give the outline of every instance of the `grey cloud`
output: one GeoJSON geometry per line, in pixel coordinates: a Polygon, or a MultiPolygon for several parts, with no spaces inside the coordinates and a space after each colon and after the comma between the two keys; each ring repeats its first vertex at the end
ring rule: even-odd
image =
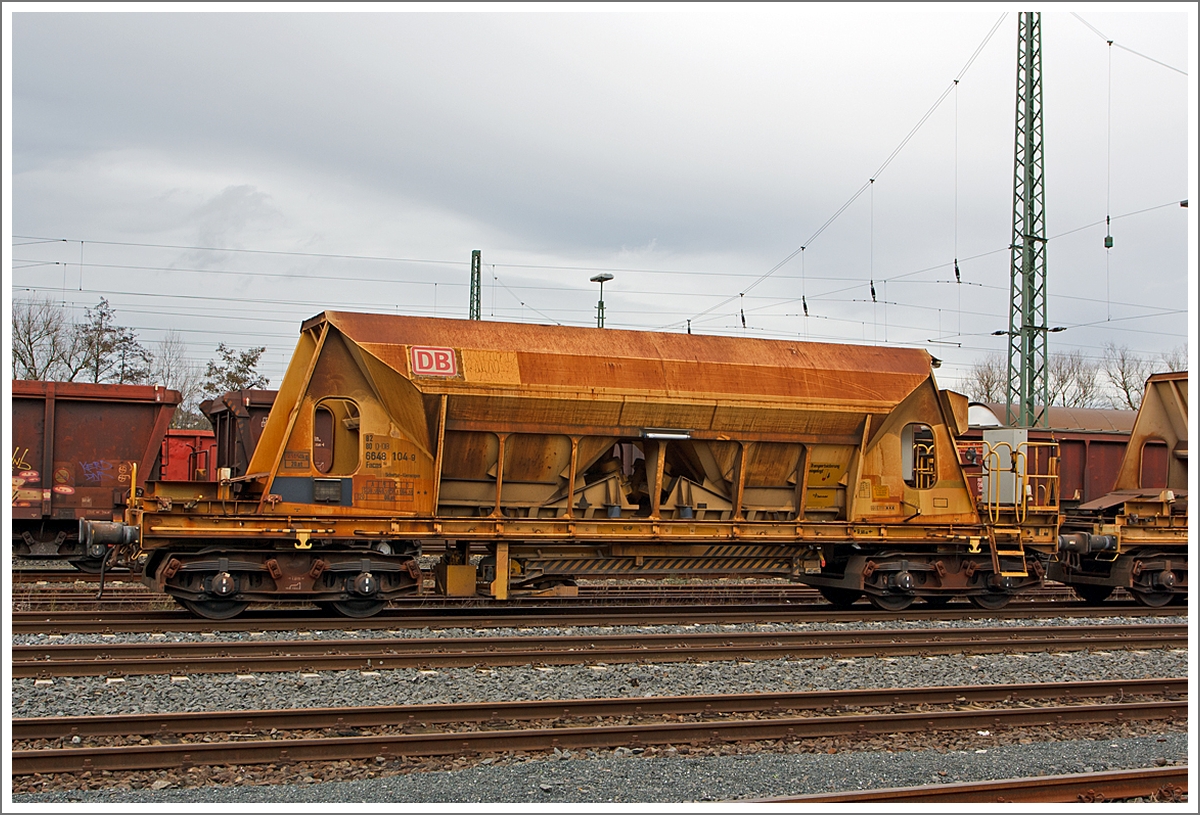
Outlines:
{"type": "MultiPolygon", "coordinates": [[[[800,245],[864,183],[955,76],[998,13],[963,6],[928,14],[790,7],[783,13],[679,14],[36,14],[13,14],[13,224],[19,233],[388,255],[456,258],[482,247],[488,260],[576,265],[699,266],[708,272],[762,273],[800,245]]],[[[872,273],[883,279],[952,260],[961,257],[1006,246],[1010,239],[1015,25],[1011,16],[960,85],[865,195],[805,251],[808,283],[800,282],[800,257],[750,294],[784,300],[806,290],[813,313],[847,321],[821,330],[844,339],[867,339],[884,315],[850,287],[872,273]]],[[[1114,56],[1112,181],[1106,173],[1106,46],[1065,12],[1044,14],[1048,214],[1052,234],[1103,218],[1110,194],[1113,215],[1184,196],[1189,179],[1187,81],[1135,57],[1114,56]]],[[[1107,258],[1094,231],[1052,243],[1050,259],[1056,321],[1092,322],[1115,302],[1178,302],[1188,261],[1184,219],[1164,212],[1115,224],[1116,248],[1107,258]]],[[[900,341],[919,344],[962,305],[973,332],[1004,327],[1008,260],[1004,253],[961,264],[968,287],[930,283],[950,268],[886,288],[908,311],[888,311],[889,326],[912,325],[900,341]]],[[[659,326],[735,295],[755,278],[624,276],[605,291],[610,317],[644,306],[626,325],[659,326]]],[[[417,283],[381,294],[358,287],[295,289],[297,299],[348,298],[432,309],[434,280],[441,314],[464,270],[444,266],[411,273],[403,265],[388,274],[417,283]]],[[[1088,14],[1097,27],[1169,62],[1184,65],[1187,40],[1156,14],[1088,14]]],[[[575,286],[578,292],[518,289],[534,308],[588,316],[588,275],[508,268],[501,279],[513,286],[575,286]]],[[[175,254],[159,264],[357,274],[345,264],[314,260],[245,262],[175,254]]],[[[1117,333],[1117,324],[1055,336],[1096,347],[1106,336],[1174,346],[1172,338],[1117,333]]],[[[762,324],[798,332],[786,303],[754,313],[762,324]]],[[[1183,318],[1156,325],[1176,333],[1183,318]]]]}

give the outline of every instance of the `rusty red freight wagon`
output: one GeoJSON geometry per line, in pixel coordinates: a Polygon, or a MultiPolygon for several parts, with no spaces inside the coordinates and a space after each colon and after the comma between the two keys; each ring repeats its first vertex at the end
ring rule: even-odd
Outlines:
{"type": "Polygon", "coordinates": [[[215,466],[217,440],[212,430],[172,428],[168,430],[162,444],[157,473],[159,480],[172,481],[213,481],[216,476],[215,466]]]}
{"type": "MultiPolygon", "coordinates": [[[[1060,502],[1064,510],[1072,510],[1077,506],[1105,495],[1113,489],[1130,436],[1137,412],[1132,410],[1088,409],[1051,406],[1046,411],[1049,426],[1029,428],[1028,437],[1030,441],[1056,443],[1059,451],[1060,502]]],[[[984,432],[996,428],[1010,427],[1005,421],[1006,406],[1002,403],[972,402],[969,406],[969,429],[956,441],[972,493],[980,497],[984,432]]]]}
{"type": "Polygon", "coordinates": [[[181,394],[161,386],[119,385],[14,380],[11,407],[12,436],[12,505],[13,553],[18,556],[68,559],[84,570],[99,568],[99,561],[88,557],[78,542],[79,520],[109,520],[120,517],[132,486],[143,487],[152,476],[161,446],[181,394]]]}

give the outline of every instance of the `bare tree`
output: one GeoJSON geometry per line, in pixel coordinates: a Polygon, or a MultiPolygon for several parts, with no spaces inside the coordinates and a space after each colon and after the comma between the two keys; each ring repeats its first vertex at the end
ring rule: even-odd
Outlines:
{"type": "Polygon", "coordinates": [[[1187,344],[1185,343],[1160,354],[1159,359],[1161,363],[1161,372],[1176,372],[1188,370],[1188,351],[1187,344]]]}
{"type": "Polygon", "coordinates": [[[94,309],[88,309],[85,321],[75,327],[80,366],[79,374],[84,380],[96,383],[106,382],[122,384],[136,384],[146,382],[150,375],[151,355],[139,342],[131,329],[116,325],[115,312],[104,297],[94,309]]]}
{"type": "Polygon", "coordinates": [[[1146,379],[1153,371],[1153,364],[1133,352],[1126,346],[1117,346],[1111,342],[1106,344],[1104,351],[1104,373],[1113,391],[1110,397],[1113,408],[1137,409],[1142,399],[1146,379]]]}
{"type": "Polygon", "coordinates": [[[74,358],[76,350],[74,327],[63,308],[47,299],[15,300],[12,305],[12,375],[15,379],[68,381],[73,378],[76,367],[74,358]]]}
{"type": "MultiPolygon", "coordinates": [[[[1049,404],[1080,408],[1098,407],[1106,403],[1101,364],[1086,357],[1081,350],[1051,354],[1047,366],[1049,404]]],[[[998,353],[994,353],[974,363],[965,383],[969,396],[975,401],[1004,403],[1007,399],[1008,370],[1006,357],[998,353]]]]}
{"type": "Polygon", "coordinates": [[[1001,354],[994,353],[981,360],[975,360],[964,384],[968,395],[972,400],[980,402],[1000,402],[1006,400],[1007,390],[1007,361],[1001,354]]]}
{"type": "Polygon", "coordinates": [[[1104,403],[1103,384],[1100,373],[1101,367],[1098,362],[1088,359],[1080,349],[1069,352],[1051,353],[1048,362],[1048,381],[1049,401],[1051,405],[1056,404],[1074,408],[1095,408],[1104,403]]]}
{"type": "Polygon", "coordinates": [[[198,364],[188,359],[187,354],[188,349],[178,332],[170,329],[159,343],[150,365],[150,381],[180,391],[183,400],[173,416],[171,426],[175,428],[192,428],[209,429],[210,425],[199,409],[199,403],[203,397],[202,374],[198,364]]]}

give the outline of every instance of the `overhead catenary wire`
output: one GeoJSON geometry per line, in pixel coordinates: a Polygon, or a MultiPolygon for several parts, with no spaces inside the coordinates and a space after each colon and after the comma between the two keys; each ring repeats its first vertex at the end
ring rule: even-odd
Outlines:
{"type": "MultiPolygon", "coordinates": [[[[268,337],[290,337],[294,334],[281,334],[273,332],[245,332],[236,330],[227,333],[237,336],[270,338],[268,337]]],[[[758,331],[764,336],[788,337],[795,336],[795,332],[782,332],[750,327],[749,330],[758,331]]],[[[850,320],[822,315],[812,315],[835,322],[863,326],[862,320],[850,320]]],[[[822,334],[810,335],[810,339],[823,340],[844,340],[843,336],[822,334]]],[[[141,292],[95,292],[105,294],[130,295],[150,297],[156,296],[141,292]]],[[[145,310],[126,307],[126,310],[142,313],[161,315],[161,309],[145,310]]],[[[1065,346],[1083,349],[1094,348],[1095,344],[1078,345],[1071,343],[1061,343],[1065,346]]],[[[203,329],[176,329],[184,333],[196,334],[209,332],[203,329]]],[[[239,320],[261,322],[261,318],[251,315],[234,318],[239,320]]],[[[1165,332],[1148,332],[1135,329],[1128,329],[1136,333],[1144,333],[1161,334],[1165,336],[1179,336],[1165,332]]],[[[991,350],[985,347],[965,346],[963,350],[991,350]]],[[[924,330],[925,326],[899,326],[913,330],[924,330]]],[[[153,330],[162,330],[151,326],[134,326],[132,327],[153,330]]],[[[1145,318],[1153,315],[1133,315],[1127,319],[1145,318]]],[[[1105,331],[1120,330],[1115,326],[1105,325],[1105,331]]],[[[1179,309],[1175,313],[1183,313],[1187,310],[1179,309]]],[[[273,321],[288,322],[285,318],[273,321]]],[[[756,311],[770,306],[759,306],[756,311]]],[[[1136,352],[1145,355],[1153,352],[1136,352]]],[[[1084,324],[1070,327],[1085,327],[1084,324]]],[[[222,331],[220,335],[224,336],[226,332],[222,331]]],[[[181,294],[176,297],[186,297],[181,294]]],[[[978,336],[985,336],[982,332],[978,336]]],[[[928,309],[934,307],[922,307],[928,309]]]]}
{"type": "MultiPolygon", "coordinates": [[[[934,265],[887,277],[888,282],[901,281],[922,274],[947,268],[951,263],[939,263],[934,265]]],[[[1176,200],[1166,203],[1144,208],[1112,217],[1116,220],[1136,216],[1170,207],[1179,207],[1183,202],[1176,200]]],[[[1104,219],[1065,230],[1047,238],[1047,243],[1086,230],[1105,225],[1104,219]]],[[[829,303],[831,296],[854,290],[862,285],[861,279],[847,285],[813,296],[816,300],[829,303]]],[[[961,258],[961,262],[970,262],[1010,251],[1010,246],[1005,246],[961,258]]],[[[1105,302],[1079,295],[1059,294],[1050,294],[1053,299],[1068,299],[1092,302],[1105,302]]],[[[721,303],[690,319],[694,322],[699,322],[702,316],[719,319],[719,315],[709,316],[711,312],[728,302],[730,298],[726,298],[721,303]]],[[[1156,307],[1141,304],[1125,303],[1126,306],[1151,309],[1156,307]]],[[[976,284],[989,288],[1006,291],[1005,287],[989,287],[984,284],[976,284]]],[[[674,324],[660,327],[660,330],[672,328],[674,324]]],[[[839,281],[847,278],[831,278],[839,281]]]]}
{"type": "MultiPolygon", "coordinates": [[[[943,263],[921,269],[916,269],[909,272],[891,276],[888,280],[899,281],[903,278],[912,283],[931,284],[937,282],[926,280],[911,280],[911,277],[930,271],[945,267],[947,264],[943,263]]],[[[1161,209],[1169,206],[1174,207],[1178,206],[1179,202],[1175,201],[1168,204],[1164,204],[1153,207],[1149,207],[1134,211],[1135,212],[1125,213],[1117,217],[1130,217],[1136,215],[1161,209]]],[[[853,289],[853,285],[841,287],[832,291],[823,292],[815,295],[818,299],[827,302],[835,302],[837,291],[841,291],[849,289],[853,289]]],[[[250,302],[250,298],[231,298],[227,296],[210,296],[204,299],[209,302],[250,302]]],[[[1067,234],[1074,233],[1084,229],[1089,228],[1103,224],[1103,220],[1091,224],[1087,224],[1067,230],[1052,237],[1057,238],[1067,234]]],[[[1059,298],[1065,298],[1088,302],[1104,302],[1078,295],[1060,294],[1052,294],[1052,297],[1059,298]]],[[[527,307],[527,298],[516,295],[516,290],[512,287],[505,284],[505,288],[509,290],[514,296],[514,301],[521,305],[523,308],[527,307]]],[[[315,302],[309,301],[317,311],[324,307],[329,307],[330,305],[327,301],[315,302]]],[[[1157,310],[1153,307],[1135,303],[1129,303],[1127,307],[1157,310]]],[[[276,298],[255,300],[254,302],[267,303],[276,303],[281,302],[276,298]]],[[[542,318],[551,322],[557,322],[543,310],[540,309],[542,318]]],[[[803,308],[808,306],[807,299],[807,292],[803,294],[804,300],[798,304],[803,308]]],[[[1180,336],[1175,332],[1159,332],[1161,336],[1180,336]]],[[[153,297],[156,295],[146,292],[139,292],[138,295],[143,296],[153,297]]],[[[708,298],[721,296],[717,294],[695,295],[708,298]]],[[[835,277],[833,278],[821,278],[819,279],[844,280],[844,278],[835,277]]],[[[376,303],[371,302],[364,304],[369,308],[376,305],[376,303]]],[[[965,259],[969,262],[979,256],[973,256],[965,259]]],[[[1006,249],[998,249],[993,252],[1000,252],[1007,251],[1006,249]]],[[[660,313],[660,311],[656,310],[647,313],[660,313]]],[[[514,319],[514,317],[508,316],[503,319],[514,319]]],[[[565,313],[562,310],[557,310],[559,314],[565,313]]],[[[95,266],[95,264],[87,263],[87,266],[95,266]]],[[[536,290],[543,287],[535,287],[530,287],[536,290]]],[[[767,307],[771,308],[771,303],[767,303],[767,307]]],[[[1136,333],[1146,333],[1139,330],[1136,333]]],[[[116,294],[123,294],[120,292],[113,292],[116,294]]],[[[348,307],[346,304],[339,307],[348,307]]],[[[165,269],[168,267],[155,267],[165,269]]],[[[897,327],[903,327],[899,323],[897,327]]],[[[632,313],[643,313],[641,312],[629,312],[632,313]]],[[[119,266],[116,263],[112,266],[119,266]]],[[[859,283],[857,285],[861,286],[863,284],[859,283]]],[[[747,299],[751,296],[747,294],[747,299]]],[[[916,307],[914,306],[904,306],[907,307],[916,307]]],[[[756,307],[755,312],[759,311],[756,307]]],[[[206,270],[211,273],[212,270],[206,270]]],[[[130,293],[123,293],[127,295],[130,293]]]]}
{"type": "MultiPolygon", "coordinates": [[[[224,269],[101,263],[87,262],[86,267],[171,272],[187,272],[258,277],[361,282],[404,283],[408,285],[432,285],[428,280],[399,280],[394,278],[266,272],[243,269],[224,269]]],[[[751,277],[754,273],[697,269],[652,269],[621,267],[595,267],[540,265],[516,263],[490,263],[493,269],[525,269],[629,272],[652,275],[711,275],[725,277],[751,277]]],[[[452,261],[431,259],[425,260],[324,253],[287,252],[291,255],[348,259],[389,260],[400,262],[431,263],[469,266],[469,260],[452,261]]],[[[1168,202],[1112,216],[1111,222],[1163,209],[1180,207],[1184,201],[1173,199],[1168,202]]],[[[892,281],[943,268],[952,268],[952,263],[940,263],[931,266],[890,276],[885,279],[892,281]]],[[[1083,224],[1053,235],[1049,241],[1107,224],[1104,219],[1083,224]]],[[[165,245],[86,239],[89,244],[158,248],[165,245]]],[[[49,261],[26,258],[12,261],[28,265],[11,267],[14,271],[43,265],[62,265],[62,261],[49,261]]],[[[960,262],[974,261],[1010,249],[1006,246],[960,258],[960,262]]],[[[79,238],[16,243],[12,246],[33,245],[37,243],[76,243],[79,238]]],[[[191,247],[220,252],[233,252],[237,251],[271,253],[265,250],[240,250],[212,247],[191,247]]],[[[550,290],[577,290],[577,287],[531,286],[527,288],[550,290]]],[[[845,276],[826,277],[818,276],[812,280],[848,280],[845,276]]],[[[441,285],[459,285],[466,287],[470,284],[443,281],[441,285]]]]}
{"type": "MultiPolygon", "coordinates": [[[[996,32],[1008,14],[1002,13],[955,78],[871,176],[869,181],[865,183],[799,247],[745,288],[741,293],[748,293],[801,253],[808,247],[854,203],[881,175],[956,87],[996,32]]],[[[697,317],[703,316],[732,301],[735,297],[730,297],[725,301],[706,312],[701,312],[697,317]]]]}
{"type": "Polygon", "coordinates": [[[1073,16],[1102,39],[1106,41],[1110,46],[1114,46],[1154,63],[1171,70],[1184,76],[1188,76],[1187,72],[1116,42],[1108,37],[1087,21],[1076,12],[1071,12],[1073,16]]]}
{"type": "MultiPolygon", "coordinates": [[[[524,309],[527,305],[524,298],[517,296],[516,292],[523,290],[522,289],[533,290],[550,290],[551,287],[539,286],[510,286],[504,284],[507,290],[514,295],[513,299],[524,309]]],[[[648,274],[688,274],[695,273],[726,274],[725,272],[700,270],[647,269],[643,271],[648,274]]],[[[931,269],[942,268],[947,264],[939,264],[925,269],[917,269],[912,271],[890,276],[885,278],[884,282],[885,288],[887,280],[896,281],[918,275],[931,269]]],[[[1171,201],[1171,202],[1152,207],[1145,208],[1134,212],[1126,213],[1119,217],[1128,217],[1155,210],[1168,207],[1174,207],[1178,205],[1179,201],[1171,201]]],[[[804,253],[802,250],[801,255],[802,260],[801,279],[805,289],[802,293],[803,300],[800,305],[807,310],[808,305],[806,297],[807,293],[806,288],[806,282],[807,278],[804,257],[804,253]]],[[[1052,237],[1057,238],[1069,234],[1084,230],[1105,223],[1102,221],[1089,224],[1085,224],[1066,231],[1052,237]]],[[[818,301],[823,299],[827,302],[833,302],[834,298],[828,296],[832,293],[827,292],[814,294],[818,301]]],[[[330,257],[332,253],[287,253],[296,255],[318,257],[330,257]]],[[[526,264],[493,264],[495,270],[499,268],[520,268],[526,264]]],[[[339,257],[348,258],[358,258],[375,259],[379,256],[351,255],[342,255],[339,257]]],[[[836,276],[834,277],[816,277],[815,280],[847,280],[842,276],[836,276]]],[[[325,279],[338,280],[345,279],[340,275],[323,275],[319,277],[325,279]]],[[[556,322],[544,312],[535,309],[543,319],[552,322],[556,322]]],[[[443,261],[443,263],[466,266],[466,260],[460,261],[443,261]]],[[[271,273],[259,273],[246,270],[239,273],[252,276],[271,273]]],[[[211,274],[215,271],[211,269],[196,269],[198,273],[211,274]]],[[[98,264],[88,263],[81,264],[86,271],[86,267],[98,268],[98,264]]],[[[721,296],[717,294],[709,295],[693,295],[688,291],[688,296],[718,297],[721,296]]],[[[301,274],[294,277],[307,278],[315,278],[319,276],[301,274]]],[[[428,281],[402,281],[409,285],[416,283],[428,283],[428,281]]],[[[171,272],[179,270],[168,267],[157,267],[165,271],[171,272]]],[[[906,282],[919,283],[931,283],[935,281],[925,281],[909,280],[906,282]]],[[[47,243],[68,242],[72,243],[76,241],[74,239],[67,241],[44,241],[47,243]]],[[[495,291],[497,280],[493,280],[493,301],[495,300],[495,291]]],[[[395,260],[404,260],[417,262],[415,258],[398,258],[395,260]]],[[[401,282],[401,281],[382,279],[381,277],[380,282],[401,282]]],[[[272,275],[272,276],[289,278],[295,276],[291,275],[272,275]]],[[[442,281],[447,285],[460,285],[449,281],[442,281]]],[[[1178,336],[1172,333],[1161,332],[1165,336],[1178,336]]],[[[1137,304],[1128,304],[1129,306],[1143,308],[1144,306],[1137,304]]],[[[497,312],[495,303],[493,302],[493,314],[497,312]]],[[[265,300],[262,302],[279,302],[276,300],[265,300]]],[[[751,330],[758,330],[756,327],[747,326],[751,330]]],[[[214,300],[224,300],[227,298],[211,298],[214,300]]],[[[850,322],[855,322],[861,326],[861,321],[847,321],[850,322]]],[[[211,248],[219,252],[224,250],[217,248],[211,248]]],[[[568,267],[551,267],[547,266],[547,268],[570,268],[568,267]]],[[[897,325],[897,327],[911,328],[912,327],[897,325]]],[[[1071,295],[1055,295],[1062,297],[1068,297],[1071,295]]],[[[329,305],[323,302],[318,305],[322,306],[329,305]]],[[[890,298],[887,297],[885,292],[885,299],[891,302],[890,298]]],[[[119,264],[109,264],[113,267],[117,267],[119,264]]],[[[573,290],[577,287],[563,287],[573,290]]],[[[377,305],[374,303],[367,303],[368,306],[377,305]]],[[[969,262],[972,258],[961,259],[969,262]]],[[[18,270],[22,267],[10,267],[18,270]]],[[[42,243],[39,241],[34,241],[30,243],[42,243]]],[[[113,241],[108,243],[125,243],[113,241]]],[[[624,269],[618,268],[617,271],[624,271],[624,269]]],[[[1141,317],[1144,315],[1133,315],[1136,317],[1141,317]]],[[[995,250],[998,251],[1006,251],[1006,249],[995,250]]],[[[752,295],[746,295],[747,300],[752,295]]],[[[465,280],[461,285],[466,286],[465,280]]],[[[750,277],[750,273],[743,276],[750,277]]],[[[559,309],[556,313],[563,313],[559,309]]],[[[597,267],[583,267],[586,268],[599,268],[597,267]]],[[[1091,299],[1089,298],[1075,298],[1078,299],[1091,299]]],[[[836,337],[831,337],[831,339],[839,339],[836,337]]],[[[22,241],[20,245],[26,245],[22,241]]],[[[992,253],[981,253],[985,255],[992,253]]],[[[672,292],[678,295],[679,292],[672,292]]],[[[861,286],[861,281],[857,285],[861,286]]]]}
{"type": "MultiPolygon", "coordinates": [[[[911,277],[948,267],[951,264],[941,263],[890,276],[887,281],[931,284],[938,281],[912,281],[911,277]]],[[[849,285],[813,295],[818,301],[833,302],[838,293],[850,290],[866,281],[854,283],[843,277],[819,277],[813,279],[846,281],[849,285]]],[[[277,298],[263,299],[210,295],[203,298],[209,302],[240,302],[277,303],[282,302],[277,298]]],[[[87,261],[86,266],[92,268],[145,269],[163,271],[183,271],[169,267],[147,266],[131,266],[127,264],[101,264],[87,261]]],[[[1179,207],[1180,201],[1172,202],[1144,208],[1116,216],[1113,220],[1137,216],[1169,207],[1179,207]]],[[[518,286],[514,288],[499,280],[497,276],[493,283],[493,300],[495,300],[495,284],[499,283],[513,295],[515,301],[523,307],[528,307],[526,299],[516,293],[526,287],[518,286]]],[[[259,273],[247,271],[190,269],[189,271],[204,274],[224,273],[229,274],[261,275],[274,277],[279,276],[273,273],[259,273]]],[[[1052,236],[1050,240],[1056,239],[1105,224],[1102,220],[1069,229],[1052,236]]],[[[1051,298],[1076,300],[1082,302],[1105,302],[1078,294],[1052,293],[1051,298]]],[[[1006,247],[961,258],[961,262],[972,262],[994,254],[1008,251],[1006,247]]],[[[62,261],[31,261],[28,266],[16,266],[11,267],[15,272],[34,268],[34,263],[59,265],[62,261]]],[[[1130,302],[1121,304],[1129,308],[1136,308],[1162,312],[1157,307],[1130,302]]],[[[329,306],[328,302],[309,301],[301,305],[310,305],[317,309],[329,306]]],[[[800,307],[812,310],[807,298],[808,292],[804,290],[800,307]]],[[[377,307],[377,303],[356,304],[342,304],[341,307],[377,307]]],[[[712,298],[722,296],[718,294],[688,294],[692,297],[712,298]]],[[[147,292],[137,292],[138,296],[167,297],[171,295],[157,295],[147,292]]],[[[677,294],[677,292],[662,292],[646,291],[633,293],[652,294],[677,294]]],[[[557,322],[542,310],[534,309],[541,312],[541,316],[549,322],[557,322]]],[[[551,290],[552,287],[538,286],[529,286],[529,290],[551,290]]],[[[339,276],[319,276],[323,279],[339,280],[339,276]]],[[[554,287],[563,290],[574,290],[574,287],[554,287]]],[[[446,285],[467,285],[465,281],[460,284],[447,282],[446,285]]],[[[807,281],[806,270],[803,270],[802,280],[807,281]]],[[[497,313],[497,305],[493,302],[493,315],[497,313]]],[[[1176,336],[1172,333],[1163,331],[1164,335],[1176,336]]],[[[18,264],[25,260],[17,259],[18,264]]],[[[662,313],[658,310],[649,313],[662,313]]],[[[197,295],[186,295],[192,298],[197,295]]],[[[51,289],[59,289],[56,285],[51,289]]],[[[185,295],[173,295],[177,297],[185,295]]]]}

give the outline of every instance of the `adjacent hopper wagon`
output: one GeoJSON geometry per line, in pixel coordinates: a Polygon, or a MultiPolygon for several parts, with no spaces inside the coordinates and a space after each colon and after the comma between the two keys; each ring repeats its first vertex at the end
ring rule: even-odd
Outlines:
{"type": "Polygon", "coordinates": [[[1155,606],[1186,602],[1188,588],[1188,375],[1186,371],[1152,375],[1146,382],[1143,398],[1111,493],[1083,504],[1064,519],[1060,554],[1051,561],[1049,575],[1054,579],[1072,586],[1081,597],[1097,603],[1105,599],[1117,588],[1124,588],[1142,603],[1155,606]]]}

